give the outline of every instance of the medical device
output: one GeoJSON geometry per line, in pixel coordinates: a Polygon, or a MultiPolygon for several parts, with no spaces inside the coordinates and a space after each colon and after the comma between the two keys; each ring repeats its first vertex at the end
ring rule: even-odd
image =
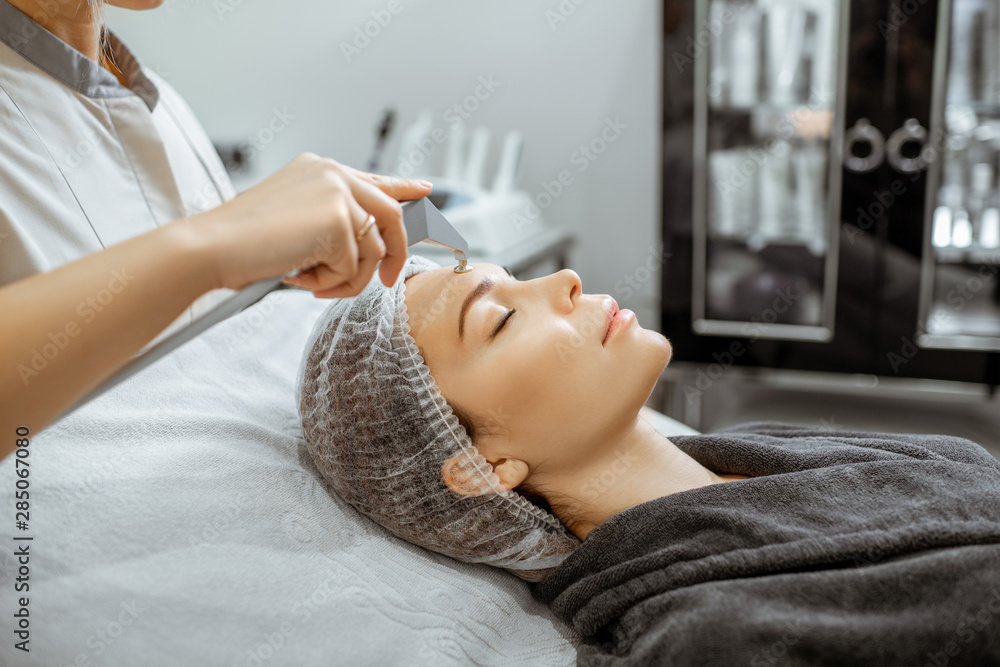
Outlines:
{"type": "Polygon", "coordinates": [[[424,241],[453,250],[459,265],[455,268],[455,273],[465,273],[473,269],[467,264],[468,244],[464,238],[434,205],[428,197],[411,202],[402,204],[404,223],[409,245],[424,241]]]}
{"type": "MultiPolygon", "coordinates": [[[[293,287],[282,282],[285,276],[259,281],[241,290],[183,328],[167,337],[128,363],[116,373],[61,414],[62,418],[196,337],[213,326],[253,305],[272,292],[293,287]]],[[[468,264],[468,243],[428,198],[403,203],[403,222],[409,246],[423,241],[453,250],[458,264],[455,268],[455,273],[466,273],[474,268],[468,264]]]]}

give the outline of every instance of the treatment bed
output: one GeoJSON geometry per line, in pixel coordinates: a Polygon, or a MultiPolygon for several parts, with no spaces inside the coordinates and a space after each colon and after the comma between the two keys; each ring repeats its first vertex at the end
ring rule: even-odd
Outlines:
{"type": "MultiPolygon", "coordinates": [[[[501,570],[456,562],[401,541],[338,500],[313,465],[302,440],[293,385],[306,338],[316,317],[329,302],[298,291],[281,291],[223,323],[31,438],[30,655],[12,648],[13,594],[0,597],[4,641],[0,643],[0,665],[227,665],[240,666],[330,664],[373,665],[570,665],[576,659],[575,634],[530,595],[528,584],[501,570]]],[[[0,586],[10,592],[17,567],[11,548],[0,549],[0,586]]],[[[13,507],[14,456],[0,464],[4,507],[13,507]]],[[[690,429],[659,414],[648,414],[668,434],[692,433],[690,429]]],[[[4,521],[0,533],[6,545],[13,544],[13,521],[4,521]]]]}
{"type": "MultiPolygon", "coordinates": [[[[534,590],[513,575],[484,565],[464,564],[403,542],[343,503],[332,493],[305,449],[295,402],[295,377],[312,323],[329,302],[292,290],[273,293],[43,431],[31,439],[31,523],[30,569],[31,654],[13,649],[14,595],[0,596],[1,665],[234,665],[529,665],[644,664],[645,659],[682,664],[697,655],[698,637],[732,648],[737,641],[752,665],[780,664],[818,637],[830,643],[824,657],[837,660],[838,624],[861,623],[843,599],[829,599],[829,624],[810,612],[826,598],[787,598],[773,582],[818,580],[831,563],[815,546],[835,542],[763,512],[786,488],[794,497],[795,485],[763,486],[752,479],[741,493],[763,511],[725,525],[745,525],[744,531],[702,530],[710,516],[686,506],[679,494],[633,508],[610,520],[552,577],[534,590]],[[748,542],[768,536],[763,526],[794,546],[786,562],[752,560],[767,549],[748,542]],[[674,565],[678,548],[718,550],[690,555],[691,564],[674,565]],[[660,530],[631,530],[626,521],[654,521],[660,530]],[[549,601],[581,631],[560,620],[541,600],[549,601]]],[[[847,434],[796,433],[813,444],[782,445],[783,432],[729,437],[728,450],[709,438],[676,438],[679,447],[721,470],[749,460],[756,474],[780,474],[804,461],[831,464],[847,434]],[[746,453],[771,447],[769,457],[749,459],[746,453]]],[[[910,572],[898,563],[903,546],[845,552],[828,577],[863,595],[866,580],[883,587],[910,572]]],[[[904,651],[907,628],[935,628],[935,635],[963,642],[959,617],[942,624],[909,616],[897,634],[896,653],[870,654],[888,659],[904,651]]],[[[976,643],[990,642],[1000,617],[997,612],[985,626],[967,625],[974,642],[957,644],[958,658],[944,641],[931,652],[961,665],[976,643]]],[[[940,537],[919,503],[918,477],[908,486],[898,477],[886,491],[911,494],[908,524],[940,537]]],[[[879,466],[943,465],[916,443],[904,443],[879,466]]],[[[694,430],[646,408],[643,413],[664,436],[691,436],[694,430]]],[[[14,458],[0,462],[0,495],[6,507],[14,507],[14,458]]],[[[17,566],[11,547],[0,550],[0,586],[12,590],[17,566]]],[[[948,600],[946,584],[940,584],[925,609],[931,615],[948,600]]],[[[1000,588],[999,574],[981,573],[984,600],[1000,588]]],[[[15,544],[13,520],[0,525],[5,545],[15,544]]],[[[974,574],[958,568],[948,578],[968,584],[974,574]]],[[[859,485],[859,507],[875,507],[878,494],[865,497],[859,485]]],[[[697,497],[715,497],[722,489],[705,489],[697,497]]],[[[723,521],[727,504],[721,496],[716,506],[723,521]]],[[[934,568],[951,557],[938,549],[934,568]]],[[[977,538],[969,532],[957,535],[972,545],[977,538]]],[[[861,481],[852,467],[839,473],[861,481]]],[[[882,505],[887,522],[892,520],[891,506],[882,505]]]]}

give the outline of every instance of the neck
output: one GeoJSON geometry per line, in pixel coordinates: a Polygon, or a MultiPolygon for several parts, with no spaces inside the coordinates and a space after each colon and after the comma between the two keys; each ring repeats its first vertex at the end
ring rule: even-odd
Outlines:
{"type": "Polygon", "coordinates": [[[714,473],[700,464],[655,430],[647,420],[637,415],[634,422],[614,441],[602,449],[601,454],[580,467],[549,478],[545,487],[560,492],[552,495],[556,501],[555,511],[579,539],[584,540],[592,529],[612,516],[633,506],[674,493],[729,480],[714,473]],[[565,505],[558,504],[561,498],[567,499],[565,505]]]}
{"type": "Polygon", "coordinates": [[[99,29],[95,23],[95,17],[91,4],[85,0],[6,0],[13,6],[30,17],[44,28],[81,53],[94,61],[99,63],[99,29]]]}

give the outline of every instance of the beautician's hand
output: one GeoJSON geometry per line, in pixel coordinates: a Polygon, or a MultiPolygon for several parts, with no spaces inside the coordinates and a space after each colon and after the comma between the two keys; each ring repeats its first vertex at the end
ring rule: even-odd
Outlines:
{"type": "Polygon", "coordinates": [[[380,279],[390,287],[399,275],[407,256],[407,241],[399,202],[424,197],[432,190],[427,182],[368,174],[306,152],[265,180],[219,207],[188,219],[187,223],[206,236],[215,259],[217,286],[240,289],[256,281],[298,270],[302,273],[286,282],[312,291],[318,297],[347,297],[359,294],[372,277],[376,266],[381,259],[380,279]],[[371,213],[376,222],[358,243],[356,237],[371,213]]]}
{"type": "Polygon", "coordinates": [[[26,425],[35,434],[118,369],[202,295],[216,287],[240,288],[259,280],[315,266],[295,281],[323,297],[356,296],[369,281],[380,258],[382,282],[393,284],[406,258],[407,243],[398,201],[427,196],[431,187],[420,182],[369,175],[307,153],[251,189],[215,209],[152,229],[48,271],[0,287],[0,368],[9,370],[0,377],[0,460],[15,448],[14,430],[26,425]],[[101,301],[100,316],[81,320],[80,305],[106,293],[114,298],[101,301]],[[354,237],[371,212],[377,221],[358,244],[354,237]],[[39,364],[40,350],[57,349],[39,364]]]}

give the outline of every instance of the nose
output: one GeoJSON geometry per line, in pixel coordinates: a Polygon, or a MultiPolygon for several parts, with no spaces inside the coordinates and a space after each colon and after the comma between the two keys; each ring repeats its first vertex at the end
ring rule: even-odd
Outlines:
{"type": "Polygon", "coordinates": [[[549,286],[553,305],[557,312],[564,313],[572,312],[576,306],[576,302],[582,293],[582,282],[580,276],[574,271],[570,269],[563,269],[549,276],[549,286]]]}

